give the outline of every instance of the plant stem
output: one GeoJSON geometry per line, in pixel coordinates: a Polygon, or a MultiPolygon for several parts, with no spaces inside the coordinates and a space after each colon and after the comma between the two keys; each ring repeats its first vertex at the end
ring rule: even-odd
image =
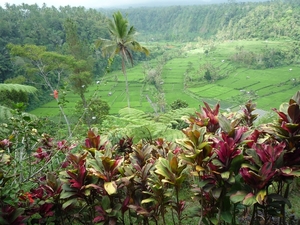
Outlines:
{"type": "Polygon", "coordinates": [[[181,211],[180,206],[181,208],[179,200],[179,187],[175,187],[176,195],[176,202],[177,208],[176,206],[177,210],[177,214],[179,225],[181,225],[181,211]]]}
{"type": "MultiPolygon", "coordinates": [[[[282,203],[281,208],[282,220],[282,224],[283,224],[285,225],[286,223],[285,206],[285,203],[282,203]]],[[[290,184],[288,183],[285,190],[284,197],[286,200],[288,197],[289,190],[290,188],[290,184]]],[[[280,219],[281,221],[281,218],[280,219]]]]}
{"type": "Polygon", "coordinates": [[[234,204],[233,207],[233,211],[232,224],[235,225],[236,225],[236,208],[237,204],[234,204]]]}
{"type": "Polygon", "coordinates": [[[257,205],[255,202],[253,209],[251,220],[249,225],[253,225],[254,223],[255,216],[257,207],[257,205]]]}

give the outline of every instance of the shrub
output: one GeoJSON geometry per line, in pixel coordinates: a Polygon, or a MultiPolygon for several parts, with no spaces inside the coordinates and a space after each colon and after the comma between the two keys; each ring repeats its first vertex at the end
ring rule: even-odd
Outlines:
{"type": "Polygon", "coordinates": [[[226,115],[219,112],[219,104],[212,108],[206,102],[201,111],[187,118],[188,127],[182,130],[186,137],[171,143],[161,138],[155,140],[143,141],[133,144],[131,137],[124,137],[114,145],[101,137],[93,130],[89,130],[84,143],[71,143],[65,140],[56,140],[46,134],[39,135],[28,118],[18,121],[31,129],[20,133],[24,126],[14,129],[14,136],[0,141],[0,220],[1,224],[52,224],[183,224],[187,221],[198,220],[198,224],[239,224],[240,214],[251,207],[252,215],[249,220],[249,224],[267,224],[272,221],[278,224],[287,224],[285,208],[291,205],[288,194],[293,179],[300,176],[300,134],[300,91],[280,110],[274,109],[280,118],[272,124],[262,124],[258,127],[254,127],[254,121],[257,117],[253,112],[256,106],[250,100],[239,112],[226,115]],[[188,208],[188,199],[181,195],[182,187],[186,188],[189,183],[195,207],[192,212],[188,208]]]}

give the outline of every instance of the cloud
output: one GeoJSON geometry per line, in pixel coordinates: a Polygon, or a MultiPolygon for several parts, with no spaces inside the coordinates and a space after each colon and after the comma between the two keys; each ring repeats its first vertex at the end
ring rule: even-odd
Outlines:
{"type": "Polygon", "coordinates": [[[149,0],[122,0],[124,1],[116,0],[62,0],[46,0],[42,1],[34,0],[5,0],[2,2],[1,0],[0,6],[5,7],[6,2],[10,4],[20,5],[23,3],[31,5],[32,4],[36,4],[40,6],[41,7],[44,3],[49,7],[53,6],[57,8],[60,6],[67,6],[67,5],[79,7],[77,6],[83,6],[87,8],[100,8],[115,7],[127,5],[138,4],[149,2],[149,0]]]}

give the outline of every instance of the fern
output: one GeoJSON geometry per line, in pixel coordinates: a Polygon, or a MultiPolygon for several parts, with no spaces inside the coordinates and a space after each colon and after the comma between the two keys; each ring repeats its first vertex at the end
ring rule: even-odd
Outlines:
{"type": "Polygon", "coordinates": [[[11,109],[7,107],[3,106],[0,105],[0,121],[1,121],[12,116],[11,109]]]}
{"type": "Polygon", "coordinates": [[[178,124],[178,120],[182,120],[182,117],[194,114],[196,110],[193,108],[178,108],[180,109],[172,110],[164,114],[160,115],[157,119],[157,121],[161,123],[166,124],[170,127],[172,127],[173,123],[174,125],[178,124]]]}
{"type": "Polygon", "coordinates": [[[140,110],[131,108],[124,108],[120,110],[119,111],[119,115],[124,118],[135,120],[151,120],[152,118],[151,116],[147,114],[140,110]]]}
{"type": "Polygon", "coordinates": [[[134,142],[138,142],[142,139],[154,140],[160,137],[164,137],[168,141],[174,141],[179,138],[183,138],[184,137],[183,133],[179,130],[172,129],[172,124],[179,123],[175,120],[181,120],[181,117],[192,114],[197,110],[190,108],[184,108],[173,110],[165,114],[160,115],[160,117],[156,121],[149,115],[140,110],[136,109],[128,108],[124,108],[119,111],[119,117],[112,116],[108,116],[106,120],[102,125],[104,126],[103,130],[105,134],[114,139],[120,138],[125,136],[134,137],[134,142]]]}
{"type": "MultiPolygon", "coordinates": [[[[5,84],[1,83],[0,86],[0,91],[19,91],[27,93],[33,93],[37,91],[38,90],[34,87],[26,85],[16,84],[5,84]]],[[[11,109],[7,107],[3,106],[0,105],[0,121],[5,120],[10,117],[12,116],[11,111],[11,109]]],[[[30,114],[26,113],[26,116],[34,117],[36,117],[30,114]]]]}
{"type": "Polygon", "coordinates": [[[27,93],[33,93],[37,91],[38,90],[34,87],[26,85],[16,84],[0,84],[0,91],[19,91],[27,93]]]}

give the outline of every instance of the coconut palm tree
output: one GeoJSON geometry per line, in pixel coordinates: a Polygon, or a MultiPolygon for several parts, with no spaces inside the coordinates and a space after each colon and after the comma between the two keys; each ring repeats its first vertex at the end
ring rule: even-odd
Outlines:
{"type": "Polygon", "coordinates": [[[104,56],[109,56],[109,62],[111,62],[114,57],[119,54],[122,60],[122,71],[125,77],[126,89],[126,93],[128,106],[130,109],[130,104],[128,84],[127,76],[126,71],[126,66],[125,64],[130,62],[133,66],[133,57],[132,52],[135,51],[143,52],[147,55],[149,55],[148,49],[144,47],[139,43],[135,40],[136,29],[132,26],[129,26],[128,20],[122,16],[122,15],[119,11],[113,14],[113,19],[109,20],[108,25],[108,30],[110,35],[110,39],[103,39],[101,38],[96,41],[96,48],[101,47],[102,52],[104,56]]]}

